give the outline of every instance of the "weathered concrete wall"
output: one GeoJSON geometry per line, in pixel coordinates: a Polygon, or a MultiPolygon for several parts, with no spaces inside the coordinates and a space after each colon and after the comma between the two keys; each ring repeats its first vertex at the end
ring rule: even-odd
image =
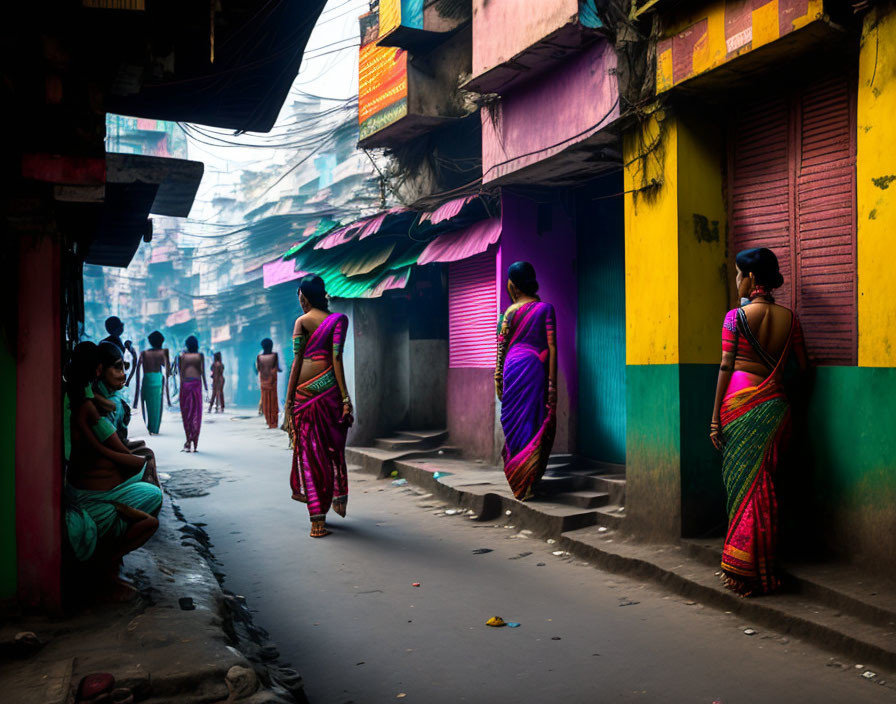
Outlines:
{"type": "Polygon", "coordinates": [[[354,404],[355,422],[349,433],[348,443],[352,445],[367,445],[382,432],[380,409],[385,378],[384,361],[384,340],[385,332],[382,317],[377,310],[378,301],[362,300],[348,301],[333,301],[332,310],[344,313],[349,317],[349,333],[344,350],[344,363],[347,385],[354,404]]]}
{"type": "Polygon", "coordinates": [[[493,460],[496,452],[495,431],[496,400],[494,390],[494,370],[487,368],[448,368],[446,400],[448,429],[453,444],[460,446],[467,457],[493,460]]]}
{"type": "Polygon", "coordinates": [[[349,335],[344,351],[346,382],[355,407],[355,423],[349,434],[348,442],[352,445],[369,445],[374,439],[404,429],[438,429],[446,427],[446,407],[447,339],[411,339],[407,312],[403,301],[355,299],[334,301],[331,307],[334,311],[345,313],[349,318],[349,335]]]}
{"type": "Polygon", "coordinates": [[[445,339],[424,339],[422,340],[409,340],[408,347],[409,351],[408,378],[409,393],[408,414],[404,427],[408,429],[437,429],[446,427],[446,373],[448,366],[448,345],[445,339]]]}
{"type": "MultiPolygon", "coordinates": [[[[565,62],[555,70],[526,83],[505,96],[493,107],[481,110],[483,182],[488,182],[554,155],[588,137],[601,126],[610,125],[619,115],[617,78],[612,73],[616,67],[616,53],[606,41],[600,41],[590,48],[565,62]]],[[[499,36],[513,33],[495,32],[499,36]]]]}
{"type": "Polygon", "coordinates": [[[520,259],[534,264],[540,286],[539,296],[554,306],[556,315],[558,355],[558,420],[554,451],[562,453],[574,451],[578,385],[578,375],[576,357],[576,327],[578,311],[575,225],[571,215],[574,207],[571,200],[564,209],[561,193],[555,194],[551,203],[542,206],[550,209],[550,227],[542,232],[537,231],[539,204],[505,188],[502,192],[502,232],[498,260],[498,279],[500,287],[500,310],[506,309],[511,303],[506,289],[507,267],[520,259]]]}
{"type": "Polygon", "coordinates": [[[473,77],[509,60],[524,50],[574,19],[578,12],[578,0],[473,0],[473,77]],[[511,26],[514,31],[507,31],[511,26]]]}

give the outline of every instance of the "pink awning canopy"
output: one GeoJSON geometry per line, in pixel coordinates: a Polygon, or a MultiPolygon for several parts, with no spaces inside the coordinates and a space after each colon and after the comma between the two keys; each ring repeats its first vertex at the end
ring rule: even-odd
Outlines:
{"type": "Polygon", "coordinates": [[[283,260],[279,258],[263,265],[263,282],[264,288],[269,288],[275,285],[298,279],[305,275],[305,272],[295,271],[295,262],[292,260],[283,260]]]}
{"type": "Polygon", "coordinates": [[[437,237],[423,251],[417,263],[421,265],[437,262],[450,262],[463,260],[486,251],[490,245],[495,244],[501,236],[501,218],[493,218],[478,222],[464,229],[437,237]]]}
{"type": "Polygon", "coordinates": [[[457,216],[462,211],[463,207],[479,196],[474,194],[449,201],[430,212],[424,212],[419,219],[421,223],[427,221],[434,225],[457,216]]]}
{"type": "Polygon", "coordinates": [[[405,207],[395,207],[372,216],[360,219],[354,222],[334,230],[323,238],[315,245],[313,249],[328,249],[345,244],[356,238],[363,239],[379,232],[388,217],[395,214],[409,212],[405,207]]]}

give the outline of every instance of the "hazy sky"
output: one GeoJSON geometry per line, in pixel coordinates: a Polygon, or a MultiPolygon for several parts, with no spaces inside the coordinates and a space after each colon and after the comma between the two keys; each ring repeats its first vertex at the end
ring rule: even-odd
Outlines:
{"type": "MultiPolygon", "coordinates": [[[[293,85],[293,91],[287,98],[277,124],[267,136],[274,136],[283,131],[282,123],[290,121],[290,105],[293,95],[300,91],[328,98],[342,100],[357,95],[358,85],[358,17],[369,9],[369,0],[329,0],[310,37],[299,73],[293,85]]],[[[207,205],[215,195],[221,181],[229,180],[227,176],[219,176],[216,172],[230,173],[233,179],[241,169],[261,169],[273,161],[283,163],[282,158],[276,159],[275,149],[208,146],[189,139],[189,158],[202,161],[206,164],[206,174],[200,187],[190,217],[191,221],[204,220],[213,216],[207,205]]],[[[258,132],[236,136],[225,130],[203,127],[204,131],[219,134],[230,142],[241,141],[256,143],[265,139],[258,132]]],[[[335,103],[323,103],[324,109],[335,103]]]]}

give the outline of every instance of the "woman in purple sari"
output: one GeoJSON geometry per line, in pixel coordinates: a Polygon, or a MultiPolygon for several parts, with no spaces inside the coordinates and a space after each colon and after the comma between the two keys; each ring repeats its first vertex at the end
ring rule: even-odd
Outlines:
{"type": "Polygon", "coordinates": [[[296,320],[293,335],[294,358],[287,391],[286,413],[292,424],[290,430],[294,448],[291,477],[292,499],[307,503],[311,521],[311,537],[317,538],[327,536],[326,516],[331,506],[339,516],[346,516],[348,492],[345,446],[348,430],[353,421],[351,400],[346,387],[342,357],[342,350],[348,327],[346,315],[329,312],[323,279],[310,274],[300,281],[298,295],[304,314],[296,320]]]}
{"type": "Polygon", "coordinates": [[[557,355],[555,333],[555,313],[552,305],[541,301],[537,295],[538,285],[534,268],[529,262],[517,262],[509,267],[507,289],[512,302],[500,319],[498,333],[498,348],[495,379],[497,398],[502,401],[501,421],[505,437],[503,453],[505,475],[516,498],[523,501],[533,498],[535,486],[545,470],[554,440],[556,424],[556,399],[557,355]]]}

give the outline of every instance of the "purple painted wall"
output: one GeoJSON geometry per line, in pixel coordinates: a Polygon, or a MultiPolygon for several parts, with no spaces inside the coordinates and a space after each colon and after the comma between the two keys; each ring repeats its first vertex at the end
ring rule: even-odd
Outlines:
{"type": "Polygon", "coordinates": [[[446,406],[447,425],[452,443],[460,447],[466,457],[496,461],[501,447],[495,448],[495,409],[494,368],[449,368],[447,373],[446,406]]]}
{"type": "Polygon", "coordinates": [[[539,296],[554,306],[557,320],[558,368],[558,424],[554,452],[572,452],[575,448],[577,393],[576,326],[578,307],[576,267],[576,239],[574,218],[563,207],[559,196],[545,190],[545,198],[551,198],[550,203],[541,207],[550,209],[549,229],[538,233],[538,203],[510,192],[506,188],[502,190],[502,234],[497,264],[500,293],[500,307],[502,311],[511,303],[506,290],[506,268],[519,259],[531,262],[535,267],[540,287],[539,296]]]}
{"type": "Polygon", "coordinates": [[[619,115],[617,79],[611,73],[616,67],[616,54],[606,40],[600,42],[561,65],[504,96],[496,107],[481,110],[483,182],[488,182],[559,153],[612,123],[619,115]]]}

